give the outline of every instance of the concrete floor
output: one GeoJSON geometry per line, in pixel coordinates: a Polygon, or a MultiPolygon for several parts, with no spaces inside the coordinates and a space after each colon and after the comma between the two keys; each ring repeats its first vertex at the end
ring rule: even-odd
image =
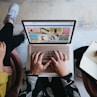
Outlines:
{"type": "MultiPolygon", "coordinates": [[[[3,20],[7,12],[9,6],[12,2],[16,2],[19,3],[20,7],[19,16],[18,14],[17,21],[15,23],[14,34],[19,34],[23,29],[23,27],[21,23],[21,20],[26,19],[64,19],[65,14],[64,9],[64,2],[65,4],[64,0],[62,0],[60,1],[62,2],[58,2],[61,0],[56,0],[52,0],[52,2],[49,0],[18,0],[20,1],[16,0],[15,1],[13,0],[0,0],[0,28],[2,28],[3,24],[3,20]],[[58,14],[59,12],[61,13],[59,14],[58,14]],[[61,10],[61,12],[59,11],[61,10]],[[59,6],[60,5],[62,6],[59,6]]],[[[23,43],[17,48],[15,49],[19,52],[24,68],[27,63],[27,45],[28,43],[26,39],[24,43],[23,43]]],[[[86,91],[85,89],[81,78],[75,76],[75,81],[77,86],[78,86],[81,96],[82,97],[89,97],[89,96],[86,91]]]]}

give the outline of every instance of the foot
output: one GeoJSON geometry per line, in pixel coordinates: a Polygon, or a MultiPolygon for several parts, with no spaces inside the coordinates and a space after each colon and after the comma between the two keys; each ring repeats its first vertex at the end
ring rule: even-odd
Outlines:
{"type": "Polygon", "coordinates": [[[9,19],[13,19],[12,20],[14,23],[16,19],[19,12],[19,5],[16,3],[12,3],[9,8],[8,12],[4,20],[4,25],[9,19]]]}
{"type": "Polygon", "coordinates": [[[4,66],[3,70],[4,68],[4,72],[9,73],[7,74],[12,75],[13,70],[12,69],[10,66],[4,66]]]}

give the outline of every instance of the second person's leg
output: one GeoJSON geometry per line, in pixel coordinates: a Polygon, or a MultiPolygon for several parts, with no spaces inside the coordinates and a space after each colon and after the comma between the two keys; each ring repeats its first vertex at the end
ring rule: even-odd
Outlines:
{"type": "Polygon", "coordinates": [[[12,48],[12,44],[13,30],[14,26],[13,25],[14,21],[15,21],[19,11],[19,7],[18,4],[14,3],[9,7],[9,8],[8,12],[4,21],[5,26],[1,29],[0,34],[0,40],[5,42],[6,43],[6,47],[7,51],[6,49],[6,54],[4,59],[5,71],[9,71],[10,70],[11,73],[11,69],[9,69],[10,68],[6,66],[10,66],[10,55],[12,48]]]}

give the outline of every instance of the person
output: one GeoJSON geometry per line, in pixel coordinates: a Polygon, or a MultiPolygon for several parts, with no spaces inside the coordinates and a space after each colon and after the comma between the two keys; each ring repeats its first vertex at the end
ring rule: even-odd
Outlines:
{"type": "Polygon", "coordinates": [[[13,35],[14,23],[16,20],[17,16],[19,12],[19,5],[16,3],[12,3],[9,8],[8,12],[3,22],[4,22],[4,26],[0,31],[0,41],[4,41],[6,45],[6,53],[4,59],[4,71],[7,72],[9,73],[7,74],[12,74],[12,69],[10,65],[10,55],[11,51],[19,45],[24,41],[25,35],[23,33],[18,35],[13,35]]]}
{"type": "Polygon", "coordinates": [[[6,89],[6,87],[8,79],[8,73],[4,72],[3,66],[3,62],[6,51],[6,44],[5,43],[0,41],[0,97],[5,97],[6,89]]]}
{"type": "Polygon", "coordinates": [[[66,67],[66,59],[67,61],[66,55],[62,53],[62,52],[58,50],[57,52],[55,49],[54,53],[56,57],[56,58],[53,57],[44,64],[42,64],[42,60],[44,55],[41,51],[37,52],[34,52],[32,55],[31,59],[32,59],[30,67],[30,72],[28,73],[27,71],[27,77],[23,83],[23,84],[20,90],[19,95],[18,97],[80,97],[80,94],[78,89],[76,85],[75,85],[73,80],[71,80],[72,74],[73,73],[69,73],[66,67]],[[38,75],[44,71],[48,66],[52,66],[50,67],[60,76],[58,77],[51,77],[53,78],[45,77],[38,77],[38,75]]]}

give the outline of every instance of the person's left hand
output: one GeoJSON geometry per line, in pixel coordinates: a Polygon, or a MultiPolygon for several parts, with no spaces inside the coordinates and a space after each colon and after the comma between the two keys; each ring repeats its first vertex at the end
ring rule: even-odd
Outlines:
{"type": "Polygon", "coordinates": [[[61,77],[68,75],[69,73],[66,66],[66,59],[67,61],[66,55],[62,53],[62,52],[58,50],[59,51],[54,50],[54,51],[56,58],[56,59],[53,57],[51,57],[52,63],[52,65],[50,65],[53,70],[61,77]]]}
{"type": "Polygon", "coordinates": [[[31,63],[30,70],[33,75],[38,75],[44,71],[45,70],[46,70],[49,65],[51,61],[50,59],[46,64],[42,64],[42,61],[44,54],[39,51],[40,52],[35,52],[32,54],[31,63]]]}

